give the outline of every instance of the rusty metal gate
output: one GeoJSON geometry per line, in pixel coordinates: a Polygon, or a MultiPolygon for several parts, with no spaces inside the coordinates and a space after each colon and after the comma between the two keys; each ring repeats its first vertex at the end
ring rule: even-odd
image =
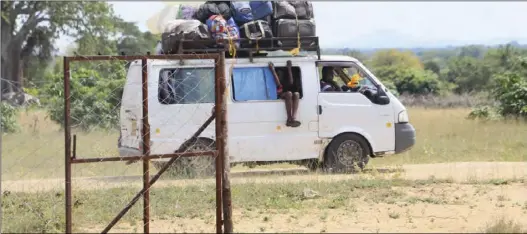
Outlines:
{"type": "Polygon", "coordinates": [[[150,188],[177,158],[185,157],[216,156],[215,165],[216,211],[216,233],[232,233],[232,211],[230,195],[229,168],[227,141],[227,128],[226,119],[227,113],[226,102],[225,53],[222,51],[218,53],[199,54],[145,55],[138,56],[134,55],[108,56],[80,56],[64,57],[64,106],[65,158],[65,193],[66,233],[72,233],[72,164],[118,161],[143,161],[143,187],[123,209],[105,228],[101,233],[107,233],[132,207],[143,196],[143,230],[145,234],[150,232],[149,222],[150,218],[150,188]],[[142,155],[122,157],[114,156],[106,157],[76,158],[76,135],[72,136],[71,132],[70,73],[70,62],[112,60],[129,61],[140,60],[142,67],[142,155]],[[158,155],[150,154],[150,133],[148,99],[148,72],[147,64],[149,59],[164,60],[190,60],[205,59],[214,60],[215,65],[214,84],[215,100],[213,113],[193,135],[190,139],[196,139],[215,119],[215,149],[211,151],[197,152],[178,152],[158,155]],[[169,158],[171,159],[150,179],[149,163],[151,159],[160,159],[169,158]]]}

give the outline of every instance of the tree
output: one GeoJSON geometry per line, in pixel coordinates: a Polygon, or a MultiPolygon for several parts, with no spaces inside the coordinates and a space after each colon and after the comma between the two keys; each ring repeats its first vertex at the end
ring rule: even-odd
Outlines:
{"type": "Polygon", "coordinates": [[[382,79],[387,81],[393,83],[398,93],[421,94],[440,94],[441,89],[445,87],[441,83],[436,74],[430,71],[417,68],[408,68],[400,66],[384,66],[375,70],[377,76],[382,77],[382,79]]]}
{"type": "Polygon", "coordinates": [[[372,68],[377,77],[389,83],[393,83],[398,93],[421,94],[439,94],[442,90],[448,87],[442,84],[437,75],[433,71],[425,70],[423,65],[417,56],[410,51],[400,51],[392,49],[390,50],[382,50],[375,53],[370,62],[372,68]]]}
{"type": "Polygon", "coordinates": [[[448,71],[446,74],[445,80],[452,83],[456,83],[457,87],[454,91],[457,93],[464,93],[468,92],[481,91],[485,90],[488,86],[490,79],[491,75],[489,67],[485,64],[483,60],[472,57],[456,57],[448,60],[448,71]]]}
{"type": "Polygon", "coordinates": [[[54,41],[61,35],[76,36],[89,33],[89,34],[99,36],[113,31],[111,23],[115,21],[116,18],[110,5],[105,2],[79,1],[67,2],[44,1],[1,1],[1,44],[2,52],[1,56],[2,64],[2,77],[10,82],[2,82],[2,93],[6,91],[21,91],[22,85],[22,80],[20,74],[21,61],[28,63],[31,61],[30,57],[35,56],[46,60],[50,59],[55,49],[53,45],[54,41]]]}
{"type": "Polygon", "coordinates": [[[427,70],[431,71],[437,75],[439,75],[441,70],[439,64],[437,62],[433,61],[428,61],[424,63],[424,69],[427,70]]]}
{"type": "Polygon", "coordinates": [[[460,48],[460,51],[459,56],[462,57],[469,57],[482,59],[485,54],[486,50],[484,46],[478,45],[470,45],[468,46],[464,46],[460,48]]]}
{"type": "Polygon", "coordinates": [[[495,77],[496,85],[492,91],[492,94],[500,104],[498,111],[501,115],[506,116],[520,116],[527,117],[527,78],[516,72],[505,72],[507,73],[500,74],[495,77]]]}
{"type": "Polygon", "coordinates": [[[375,53],[372,57],[371,62],[371,66],[374,67],[395,66],[399,67],[424,69],[424,67],[419,58],[413,52],[409,51],[401,51],[394,49],[390,49],[386,50],[381,50],[375,53]]]}
{"type": "MultiPolygon", "coordinates": [[[[83,130],[89,130],[93,128],[108,129],[118,126],[118,115],[126,74],[127,62],[115,60],[111,61],[83,62],[75,62],[70,64],[71,106],[72,125],[83,130]]],[[[118,19],[114,22],[115,36],[84,34],[77,39],[75,51],[82,55],[93,55],[98,53],[112,55],[116,55],[121,51],[130,54],[144,54],[148,51],[153,51],[157,41],[157,37],[147,32],[141,32],[135,24],[118,19]]],[[[48,73],[46,85],[42,89],[48,99],[44,100],[49,106],[48,110],[51,119],[63,125],[63,119],[64,97],[62,83],[62,68],[61,63],[59,59],[54,70],[48,73]]]]}

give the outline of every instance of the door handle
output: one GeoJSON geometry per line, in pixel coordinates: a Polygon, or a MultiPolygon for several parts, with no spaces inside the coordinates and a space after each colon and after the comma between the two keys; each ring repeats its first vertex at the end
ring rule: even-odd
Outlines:
{"type": "Polygon", "coordinates": [[[318,114],[321,115],[322,113],[322,106],[320,105],[318,105],[318,114]]]}

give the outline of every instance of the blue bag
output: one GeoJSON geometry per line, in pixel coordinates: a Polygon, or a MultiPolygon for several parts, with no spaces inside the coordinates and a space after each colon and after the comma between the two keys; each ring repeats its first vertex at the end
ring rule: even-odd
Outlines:
{"type": "Polygon", "coordinates": [[[255,21],[256,20],[262,19],[273,13],[273,9],[272,2],[270,1],[250,1],[250,6],[252,10],[252,14],[255,21]]]}
{"type": "Polygon", "coordinates": [[[235,47],[239,47],[239,43],[238,39],[240,38],[240,33],[239,28],[236,24],[232,18],[226,20],[220,15],[214,15],[207,19],[206,23],[208,27],[212,37],[217,40],[221,40],[216,44],[221,46],[225,45],[228,40],[230,39],[234,40],[235,47]]]}
{"type": "Polygon", "coordinates": [[[232,8],[233,12],[232,17],[233,17],[235,22],[239,24],[243,24],[254,20],[252,10],[250,5],[249,2],[245,1],[234,1],[230,4],[232,4],[232,8]]]}

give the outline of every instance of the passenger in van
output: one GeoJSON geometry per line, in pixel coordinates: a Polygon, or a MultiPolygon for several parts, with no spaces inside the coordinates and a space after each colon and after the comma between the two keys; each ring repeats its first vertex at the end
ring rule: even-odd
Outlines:
{"type": "Polygon", "coordinates": [[[270,61],[269,66],[277,83],[277,92],[280,98],[284,100],[287,114],[286,126],[293,127],[298,127],[302,123],[296,120],[296,116],[299,105],[300,94],[298,85],[296,85],[293,78],[292,69],[292,64],[289,59],[287,62],[287,77],[283,69],[275,69],[272,63],[270,61]]]}
{"type": "Polygon", "coordinates": [[[342,90],[334,80],[333,81],[334,75],[334,68],[332,67],[323,67],[322,72],[322,78],[320,82],[321,87],[321,91],[323,92],[342,91],[342,90]]]}

